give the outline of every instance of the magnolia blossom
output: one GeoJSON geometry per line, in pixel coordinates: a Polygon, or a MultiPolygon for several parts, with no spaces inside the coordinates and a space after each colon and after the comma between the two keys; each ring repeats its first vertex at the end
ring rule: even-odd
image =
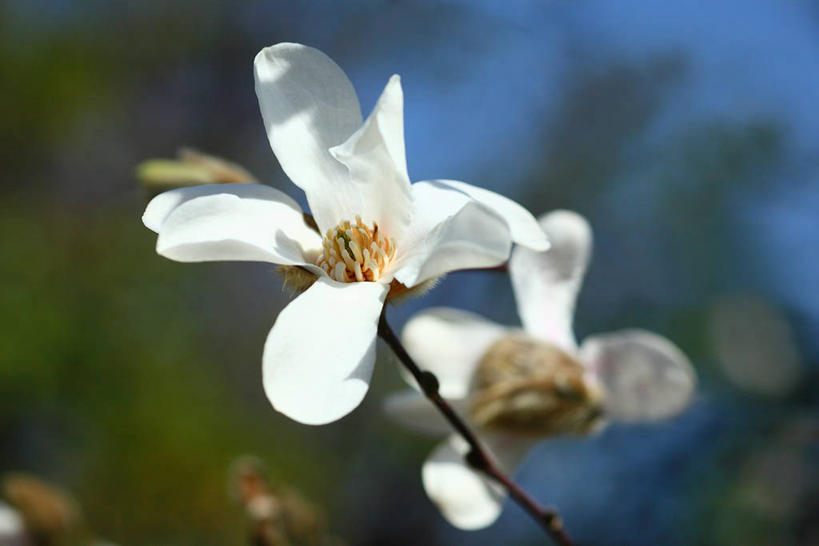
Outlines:
{"type": "MultiPolygon", "coordinates": [[[[621,421],[652,420],[673,416],[689,403],[696,377],[686,356],[666,338],[639,329],[589,336],[578,346],[571,328],[575,302],[590,255],[592,233],[586,221],[575,212],[557,211],[540,217],[540,224],[553,246],[547,253],[519,247],[513,251],[509,268],[523,330],[501,326],[475,314],[448,308],[429,309],[411,318],[402,332],[402,342],[421,368],[437,374],[441,393],[473,427],[496,461],[507,472],[512,474],[529,449],[544,436],[561,433],[588,433],[599,429],[604,418],[621,421]]],[[[425,433],[449,434],[425,462],[421,476],[427,493],[451,523],[463,529],[477,529],[491,524],[499,515],[504,494],[500,488],[467,466],[463,458],[469,448],[416,389],[390,396],[386,404],[387,411],[403,424],[425,433]]]]}
{"type": "Polygon", "coordinates": [[[142,219],[146,226],[158,233],[157,252],[165,257],[184,262],[227,260],[273,262],[310,277],[311,286],[281,311],[266,341],[263,358],[263,386],[275,409],[302,423],[321,424],[341,418],[357,406],[366,393],[373,368],[378,320],[385,300],[456,269],[490,267],[506,261],[513,241],[538,250],[549,246],[536,221],[523,207],[497,194],[456,181],[440,180],[410,183],[406,167],[403,128],[403,95],[399,77],[392,75],[369,117],[363,122],[356,93],[342,70],[322,52],[299,44],[282,43],[264,49],[254,58],[256,91],[270,144],[286,175],[304,191],[313,216],[309,222],[294,199],[271,187],[259,184],[213,185],[177,189],[157,196],[149,204],[142,219]]]}

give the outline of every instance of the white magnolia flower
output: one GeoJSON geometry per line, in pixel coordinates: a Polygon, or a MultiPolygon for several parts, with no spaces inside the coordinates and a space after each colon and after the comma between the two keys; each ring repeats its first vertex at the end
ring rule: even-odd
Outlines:
{"type": "Polygon", "coordinates": [[[263,387],[275,409],[302,423],[323,424],[343,417],[360,403],[368,388],[374,362],[378,319],[386,299],[455,269],[495,266],[507,260],[513,241],[540,250],[549,245],[533,216],[519,205],[497,194],[461,182],[440,180],[410,184],[406,168],[403,129],[403,97],[399,76],[391,77],[371,114],[364,122],[352,84],[338,66],[322,52],[299,44],[283,43],[263,49],[255,58],[256,91],[269,141],[284,171],[305,193],[318,231],[310,227],[296,201],[274,188],[257,184],[182,188],[159,195],[150,202],[143,217],[145,225],[158,233],[157,253],[182,262],[225,260],[262,261],[298,268],[315,276],[316,281],[281,312],[267,339],[263,359],[263,387]]]}
{"type": "MultiPolygon", "coordinates": [[[[402,331],[403,344],[422,369],[432,371],[439,379],[441,393],[472,426],[503,469],[512,474],[526,453],[541,437],[562,432],[588,433],[598,428],[602,418],[625,421],[662,419],[676,414],[689,404],[696,378],[687,357],[667,339],[646,331],[630,330],[590,336],[578,347],[571,328],[575,302],[590,255],[592,233],[586,221],[574,212],[558,211],[542,216],[539,220],[553,247],[546,253],[518,247],[513,252],[509,268],[523,331],[498,325],[476,314],[448,308],[429,309],[413,317],[402,331]]],[[[452,524],[465,529],[477,529],[491,524],[500,514],[504,491],[467,466],[463,457],[469,448],[416,389],[390,396],[385,409],[400,422],[424,433],[449,434],[425,462],[421,476],[428,495],[452,524]]]]}

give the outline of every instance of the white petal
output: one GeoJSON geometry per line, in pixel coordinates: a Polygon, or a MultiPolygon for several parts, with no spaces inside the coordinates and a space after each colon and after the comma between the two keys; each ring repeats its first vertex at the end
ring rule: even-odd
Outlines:
{"type": "Polygon", "coordinates": [[[184,203],[195,198],[225,193],[229,193],[241,197],[279,202],[288,206],[300,214],[302,210],[296,201],[283,192],[272,187],[260,184],[250,184],[232,185],[218,184],[216,185],[203,185],[181,188],[163,192],[152,199],[147,206],[142,218],[144,225],[153,231],[158,233],[164,221],[172,211],[184,203]]]}
{"type": "Polygon", "coordinates": [[[263,385],[268,398],[276,410],[297,421],[307,424],[324,424],[341,418],[358,406],[367,391],[375,357],[377,324],[388,286],[380,283],[366,282],[341,284],[322,277],[281,311],[266,341],[263,359],[263,385]]]}
{"type": "Polygon", "coordinates": [[[321,237],[305,224],[302,213],[292,200],[280,191],[259,184],[232,184],[203,186],[177,189],[158,195],[148,205],[142,219],[145,225],[158,232],[157,252],[171,259],[184,262],[221,261],[264,261],[282,264],[303,264],[321,249],[321,237]]]}
{"type": "Polygon", "coordinates": [[[399,255],[395,278],[405,285],[410,287],[453,270],[491,267],[502,263],[507,260],[511,248],[512,240],[509,228],[503,218],[489,208],[460,191],[436,181],[426,181],[413,184],[414,211],[411,223],[399,244],[399,255]]]}
{"type": "Polygon", "coordinates": [[[27,543],[24,522],[22,517],[19,512],[10,506],[0,501],[0,544],[17,545],[22,546],[27,543]]]}
{"type": "MultiPolygon", "coordinates": [[[[468,450],[467,444],[458,436],[452,435],[437,447],[423,465],[422,474],[423,483],[428,496],[439,508],[446,519],[458,528],[469,530],[484,528],[494,522],[500,514],[505,493],[501,487],[470,468],[463,459],[468,450]]],[[[481,435],[479,439],[494,456],[505,473],[512,474],[535,441],[529,438],[517,438],[505,435],[489,436],[481,435]]]]}
{"type": "Polygon", "coordinates": [[[272,148],[283,169],[293,182],[305,191],[311,210],[322,233],[335,225],[359,207],[358,196],[346,167],[332,157],[328,149],[346,141],[361,125],[362,121],[359,104],[354,89],[343,71],[328,57],[320,51],[300,44],[280,43],[261,50],[254,60],[256,91],[265,127],[272,148]]]}
{"type": "Polygon", "coordinates": [[[403,108],[403,97],[399,75],[394,75],[389,81],[371,114],[362,127],[344,143],[329,150],[333,156],[348,167],[352,179],[361,195],[361,209],[358,213],[366,223],[375,221],[388,236],[399,240],[410,221],[412,210],[412,198],[406,164],[404,141],[403,108]]]}
{"type": "Polygon", "coordinates": [[[389,395],[384,402],[384,410],[393,420],[406,427],[419,433],[440,436],[446,435],[452,431],[452,427],[441,414],[437,408],[423,395],[416,390],[408,389],[407,390],[389,395]]]}
{"type": "Polygon", "coordinates": [[[452,187],[461,191],[498,213],[507,222],[514,242],[537,251],[549,249],[549,241],[537,221],[531,213],[518,203],[504,196],[489,190],[458,181],[450,180],[437,180],[441,184],[452,187]]]}
{"type": "Polygon", "coordinates": [[[608,417],[617,420],[651,420],[667,418],[680,412],[688,405],[696,385],[696,375],[687,357],[668,339],[650,332],[639,330],[625,330],[617,332],[591,336],[583,341],[580,352],[580,358],[601,381],[606,391],[605,406],[608,417]]]}
{"type": "Polygon", "coordinates": [[[456,309],[440,307],[427,309],[413,316],[406,324],[401,335],[402,342],[408,352],[422,369],[434,373],[438,379],[441,393],[445,398],[457,399],[467,396],[473,373],[488,348],[508,330],[504,327],[492,322],[476,314],[456,309]]]}
{"type": "Polygon", "coordinates": [[[551,242],[551,248],[545,252],[537,252],[521,247],[515,247],[509,265],[509,269],[519,314],[525,329],[529,334],[555,344],[572,354],[577,349],[572,327],[575,304],[590,256],[592,236],[590,227],[583,217],[573,212],[559,210],[541,216],[538,221],[551,242]]]}

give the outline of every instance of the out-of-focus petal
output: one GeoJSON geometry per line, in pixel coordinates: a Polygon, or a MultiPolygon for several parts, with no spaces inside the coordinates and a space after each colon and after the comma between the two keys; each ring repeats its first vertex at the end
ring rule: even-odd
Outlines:
{"type": "Polygon", "coordinates": [[[345,143],[330,149],[331,154],[348,168],[352,179],[361,195],[361,210],[357,211],[367,223],[375,221],[389,237],[400,239],[410,220],[412,212],[412,198],[406,164],[404,141],[403,106],[403,97],[399,75],[394,75],[387,84],[373,111],[363,125],[345,143]]]}
{"type": "Polygon", "coordinates": [[[0,501],[0,544],[11,546],[25,546],[28,542],[23,519],[20,513],[10,506],[0,501]]]}
{"type": "Polygon", "coordinates": [[[436,181],[426,181],[413,184],[414,212],[411,223],[399,244],[398,264],[394,277],[403,284],[410,287],[453,270],[490,267],[503,263],[508,257],[511,248],[512,240],[508,225],[502,217],[488,207],[474,200],[463,192],[436,181]]]}
{"type": "MultiPolygon", "coordinates": [[[[393,420],[406,427],[419,433],[440,436],[444,436],[452,431],[452,427],[442,416],[438,409],[423,395],[416,390],[408,389],[407,390],[389,395],[384,402],[384,410],[393,420]]],[[[462,401],[451,401],[452,406],[462,401]]]]}
{"type": "Polygon", "coordinates": [[[276,410],[297,421],[307,424],[325,424],[341,418],[358,406],[367,391],[374,363],[378,321],[388,286],[375,282],[341,283],[322,277],[281,311],[266,341],[263,358],[263,385],[268,398],[276,410]]]}
{"type": "Polygon", "coordinates": [[[580,358],[599,379],[606,390],[605,405],[607,417],[614,420],[653,420],[667,418],[680,412],[688,405],[696,385],[696,376],[693,368],[686,356],[669,340],[656,334],[641,330],[624,330],[605,334],[590,336],[584,340],[580,350],[580,358]]]}
{"type": "Polygon", "coordinates": [[[518,203],[504,196],[486,189],[471,185],[460,181],[448,180],[438,180],[439,183],[456,189],[463,192],[496,212],[505,220],[509,227],[513,241],[518,244],[539,251],[547,250],[549,246],[549,241],[537,221],[531,213],[518,203]]]}
{"type": "Polygon", "coordinates": [[[422,369],[434,373],[438,379],[441,393],[445,398],[457,399],[467,396],[472,376],[488,347],[504,334],[507,329],[476,314],[451,308],[429,308],[413,316],[407,323],[402,331],[401,338],[405,348],[422,369]]]}
{"type": "Polygon", "coordinates": [[[311,210],[322,233],[360,209],[359,196],[346,167],[333,158],[328,149],[344,142],[361,126],[362,120],[357,96],[347,76],[330,58],[320,51],[300,44],[280,43],[261,50],[254,60],[256,91],[266,131],[272,148],[284,171],[294,183],[305,191],[311,210]]]}
{"type": "MultiPolygon", "coordinates": [[[[310,262],[321,247],[321,237],[306,225],[302,214],[289,197],[275,189],[257,184],[203,186],[173,190],[157,196],[148,205],[142,219],[146,226],[158,232],[157,252],[171,259],[184,262],[221,261],[264,261],[282,264],[301,265],[310,262]]],[[[305,265],[319,273],[318,269],[311,265],[305,265]]]]}
{"type": "Polygon", "coordinates": [[[571,353],[576,350],[576,343],[572,328],[573,317],[576,300],[590,256],[592,236],[590,227],[584,218],[578,214],[570,211],[559,210],[540,216],[539,221],[552,246],[547,252],[537,252],[518,246],[513,250],[509,265],[509,269],[519,314],[525,329],[529,334],[554,344],[571,353]]]}
{"type": "MultiPolygon", "coordinates": [[[[460,529],[472,530],[487,527],[495,521],[500,514],[505,493],[502,488],[470,468],[463,459],[468,450],[468,445],[460,436],[452,435],[438,446],[423,465],[422,474],[423,483],[428,496],[439,508],[446,519],[460,529]]],[[[480,439],[506,473],[512,474],[535,441],[530,438],[518,438],[498,434],[497,436],[482,436],[480,439]]]]}

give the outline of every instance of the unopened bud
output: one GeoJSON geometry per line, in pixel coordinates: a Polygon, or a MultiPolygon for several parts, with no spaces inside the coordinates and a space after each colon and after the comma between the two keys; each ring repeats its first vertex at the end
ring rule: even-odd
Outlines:
{"type": "Polygon", "coordinates": [[[255,177],[249,172],[238,164],[188,148],[184,148],[179,151],[175,160],[163,159],[149,159],[139,164],[136,169],[136,176],[143,185],[150,188],[170,189],[180,187],[208,184],[251,183],[256,181],[255,177]]]}
{"type": "Polygon", "coordinates": [[[578,361],[553,345],[519,334],[503,337],[491,346],[480,363],[473,379],[470,415],[477,424],[485,428],[527,436],[547,436],[566,433],[589,433],[602,423],[603,389],[578,361]]]}

